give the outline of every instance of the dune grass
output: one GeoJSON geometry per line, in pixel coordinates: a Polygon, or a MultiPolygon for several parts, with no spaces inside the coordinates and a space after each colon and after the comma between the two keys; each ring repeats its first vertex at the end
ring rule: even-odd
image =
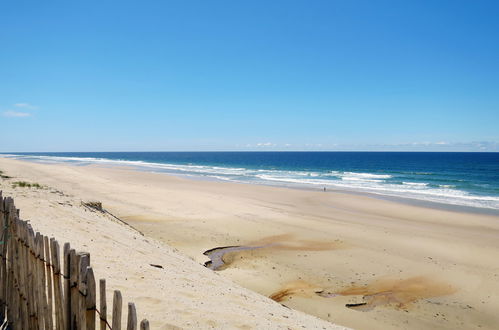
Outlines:
{"type": "Polygon", "coordinates": [[[12,185],[13,188],[19,187],[24,188],[34,188],[41,189],[43,188],[40,184],[36,183],[31,183],[24,181],[15,181],[17,182],[13,182],[12,185]]]}

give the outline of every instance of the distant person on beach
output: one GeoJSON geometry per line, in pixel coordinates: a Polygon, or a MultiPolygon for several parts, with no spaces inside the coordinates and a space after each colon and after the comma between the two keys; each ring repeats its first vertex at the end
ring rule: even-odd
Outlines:
{"type": "Polygon", "coordinates": [[[324,193],[326,191],[326,187],[324,187],[324,193]]]}

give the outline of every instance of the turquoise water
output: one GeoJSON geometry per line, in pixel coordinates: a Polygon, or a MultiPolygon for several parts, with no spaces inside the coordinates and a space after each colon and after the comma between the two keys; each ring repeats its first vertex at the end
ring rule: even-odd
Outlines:
{"type": "Polygon", "coordinates": [[[26,153],[4,154],[0,156],[39,162],[84,164],[132,165],[142,170],[236,182],[260,184],[266,184],[317,189],[339,189],[436,202],[440,203],[494,209],[499,210],[499,153],[373,152],[105,152],[71,153],[26,153]]]}

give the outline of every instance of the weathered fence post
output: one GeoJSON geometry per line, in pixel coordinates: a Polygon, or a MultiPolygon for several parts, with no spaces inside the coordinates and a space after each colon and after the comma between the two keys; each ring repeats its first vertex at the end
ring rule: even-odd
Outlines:
{"type": "Polygon", "coordinates": [[[77,281],[78,285],[78,304],[77,302],[78,308],[78,329],[85,330],[86,328],[86,299],[87,289],[85,279],[86,281],[86,271],[90,264],[90,255],[85,252],[81,252],[77,254],[78,266],[78,277],[77,281]]]}
{"type": "Polygon", "coordinates": [[[47,277],[45,271],[45,263],[47,259],[45,256],[44,241],[45,237],[42,235],[40,235],[38,241],[39,264],[39,268],[41,291],[41,297],[43,305],[43,309],[42,313],[43,313],[44,326],[46,330],[52,329],[50,320],[51,316],[50,314],[49,316],[48,297],[47,293],[48,289],[47,282],[47,277]]]}
{"type": "Polygon", "coordinates": [[[121,325],[122,305],[122,298],[121,293],[119,290],[115,290],[114,293],[113,300],[112,321],[112,329],[115,330],[121,330],[121,325]]]}
{"type": "Polygon", "coordinates": [[[16,244],[15,240],[16,240],[13,221],[10,213],[11,207],[11,198],[4,198],[4,217],[7,224],[7,233],[8,237],[7,244],[7,255],[10,260],[10,264],[5,265],[10,265],[7,269],[7,285],[6,304],[8,301],[11,305],[7,304],[7,310],[8,328],[14,328],[15,313],[13,312],[17,310],[17,293],[15,293],[14,282],[14,271],[17,265],[15,262],[16,258],[15,252],[16,244]]]}
{"type": "Polygon", "coordinates": [[[30,317],[31,319],[31,307],[29,303],[30,296],[29,293],[29,278],[28,257],[27,232],[27,226],[26,222],[17,219],[18,227],[20,230],[20,242],[19,246],[20,252],[20,257],[21,261],[19,265],[20,271],[19,282],[20,280],[20,292],[22,300],[22,309],[19,313],[23,320],[22,326],[28,328],[31,326],[30,317]]]}
{"type": "Polygon", "coordinates": [[[86,270],[86,284],[87,288],[86,303],[86,330],[95,330],[96,325],[95,321],[96,301],[96,286],[95,279],[92,267],[88,266],[86,270]]]}
{"type": "Polygon", "coordinates": [[[45,252],[45,265],[46,269],[47,287],[47,313],[46,318],[47,316],[48,325],[47,329],[54,329],[53,314],[53,293],[52,295],[53,289],[52,278],[51,257],[49,241],[48,236],[43,236],[43,244],[45,252]]]}
{"type": "Polygon", "coordinates": [[[52,262],[54,268],[53,277],[55,304],[55,312],[57,323],[57,330],[61,329],[65,329],[65,322],[64,320],[65,316],[63,312],[64,298],[63,300],[62,291],[61,280],[60,275],[61,271],[60,264],[60,254],[59,245],[56,240],[51,238],[51,242],[52,262]]]}
{"type": "Polygon", "coordinates": [[[13,324],[17,324],[17,327],[22,326],[27,326],[24,320],[24,317],[27,312],[23,314],[24,305],[23,294],[23,267],[22,251],[23,253],[22,244],[22,239],[21,235],[22,231],[21,226],[14,217],[12,210],[11,211],[11,222],[13,229],[13,250],[14,254],[13,261],[13,268],[12,279],[13,291],[12,293],[14,302],[13,315],[13,324]]]}
{"type": "Polygon", "coordinates": [[[105,279],[101,279],[99,280],[100,300],[100,330],[104,330],[106,329],[107,317],[107,313],[106,292],[106,283],[105,279]]]}
{"type": "Polygon", "coordinates": [[[149,330],[149,321],[146,319],[145,319],[141,321],[140,326],[140,330],[149,330]]]}
{"type": "Polygon", "coordinates": [[[131,302],[129,302],[128,305],[128,311],[127,326],[127,330],[137,330],[137,318],[135,304],[131,302]]]}
{"type": "Polygon", "coordinates": [[[63,312],[65,316],[65,329],[70,329],[71,315],[71,302],[70,279],[70,243],[66,242],[63,247],[63,261],[64,259],[63,268],[63,287],[65,302],[63,308],[63,312]]]}
{"type": "Polygon", "coordinates": [[[38,321],[38,325],[39,329],[45,329],[45,316],[47,308],[45,282],[45,272],[43,264],[43,248],[41,252],[40,243],[43,238],[38,231],[36,232],[34,242],[35,261],[36,277],[37,297],[38,302],[37,307],[38,321]]]}
{"type": "Polygon", "coordinates": [[[28,305],[30,308],[30,321],[31,329],[38,329],[38,323],[37,319],[38,317],[37,313],[38,303],[37,299],[36,274],[34,252],[34,232],[31,226],[28,223],[27,250],[28,274],[28,296],[29,298],[28,305]]]}
{"type": "Polygon", "coordinates": [[[6,309],[5,316],[7,318],[8,326],[12,326],[11,323],[11,310],[13,306],[14,301],[12,295],[13,286],[11,283],[12,277],[10,273],[12,269],[12,263],[10,263],[10,268],[5,260],[8,258],[12,260],[12,246],[13,242],[12,231],[12,226],[10,222],[9,215],[9,209],[8,198],[4,198],[2,202],[3,211],[4,225],[6,226],[5,233],[7,249],[4,255],[3,263],[5,268],[5,274],[6,278],[4,280],[6,284],[5,288],[5,299],[4,301],[6,309]]]}
{"type": "Polygon", "coordinates": [[[0,265],[0,281],[1,285],[0,292],[0,322],[3,323],[5,319],[6,315],[6,298],[7,290],[6,283],[7,285],[6,261],[6,257],[8,237],[8,224],[4,210],[4,200],[2,196],[2,191],[0,191],[0,238],[2,243],[0,251],[0,258],[1,256],[0,265]]]}
{"type": "Polygon", "coordinates": [[[15,215],[15,209],[12,198],[9,197],[4,200],[4,207],[5,219],[8,229],[7,234],[9,238],[8,241],[8,246],[7,255],[10,260],[10,263],[7,272],[7,282],[8,288],[6,302],[11,305],[7,305],[7,309],[8,327],[13,329],[15,327],[19,328],[20,322],[19,320],[21,304],[21,298],[18,284],[19,268],[19,250],[18,231],[17,224],[14,217],[15,215]]]}
{"type": "Polygon", "coordinates": [[[76,317],[78,297],[77,280],[77,272],[78,266],[76,254],[75,250],[71,249],[69,254],[70,268],[70,298],[71,302],[69,306],[70,310],[70,324],[69,322],[70,328],[68,329],[75,330],[76,328],[76,317]]]}

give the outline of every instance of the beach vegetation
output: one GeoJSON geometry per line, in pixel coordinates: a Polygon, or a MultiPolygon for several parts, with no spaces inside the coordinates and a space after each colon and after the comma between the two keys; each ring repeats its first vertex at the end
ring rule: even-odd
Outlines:
{"type": "Polygon", "coordinates": [[[13,182],[12,185],[13,188],[19,187],[24,188],[32,188],[41,189],[44,187],[37,183],[31,183],[24,181],[15,181],[17,182],[13,182]]]}

